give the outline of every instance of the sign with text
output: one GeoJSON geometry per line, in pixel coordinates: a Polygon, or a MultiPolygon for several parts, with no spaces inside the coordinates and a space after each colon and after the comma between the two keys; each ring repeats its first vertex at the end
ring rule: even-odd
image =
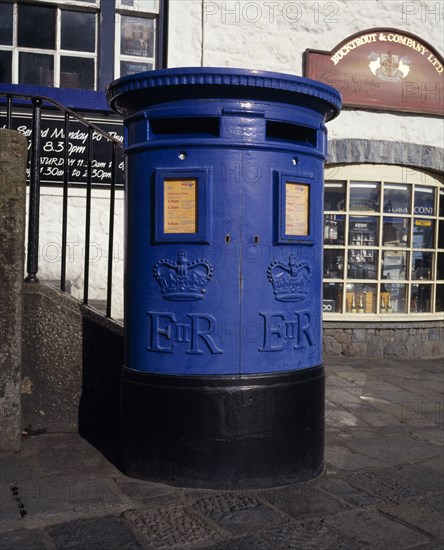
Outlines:
{"type": "Polygon", "coordinates": [[[349,37],[329,52],[312,50],[306,50],[304,75],[335,87],[341,93],[344,106],[376,110],[385,110],[427,114],[442,115],[444,107],[444,59],[433,47],[414,35],[394,29],[371,29],[349,37]]]}
{"type": "Polygon", "coordinates": [[[308,236],[308,231],[309,187],[308,185],[286,182],[285,190],[286,196],[286,216],[285,231],[286,235],[299,236],[308,236]]]}
{"type": "Polygon", "coordinates": [[[177,180],[173,179],[165,179],[164,184],[164,233],[196,233],[197,229],[197,179],[191,179],[177,180]]]}
{"type": "MultiPolygon", "coordinates": [[[[64,117],[47,111],[43,111],[41,121],[41,139],[40,178],[41,184],[63,184],[65,155],[64,117]]],[[[69,179],[69,185],[86,185],[88,173],[88,128],[72,118],[69,125],[68,157],[69,179]]],[[[111,184],[112,148],[112,142],[98,132],[93,131],[92,139],[91,181],[93,185],[107,185],[111,184]]],[[[32,132],[32,115],[30,111],[25,110],[12,113],[12,128],[18,131],[27,137],[30,149],[32,132]]],[[[117,119],[93,119],[90,121],[119,141],[124,141],[122,136],[123,130],[122,125],[117,119]]],[[[117,158],[117,184],[121,185],[124,181],[124,168],[123,151],[119,147],[117,158]]],[[[3,110],[0,114],[0,127],[5,128],[6,124],[5,115],[3,110]]],[[[29,167],[27,173],[29,179],[29,167]]]]}

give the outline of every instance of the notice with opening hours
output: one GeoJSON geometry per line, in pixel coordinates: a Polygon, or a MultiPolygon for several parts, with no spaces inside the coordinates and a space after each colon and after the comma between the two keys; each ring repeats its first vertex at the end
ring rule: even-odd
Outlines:
{"type": "Polygon", "coordinates": [[[309,201],[309,185],[286,182],[286,209],[285,232],[286,235],[300,236],[307,236],[309,230],[308,223],[309,201]]]}
{"type": "Polygon", "coordinates": [[[174,179],[164,179],[164,233],[197,233],[197,179],[184,179],[180,180],[174,179]]]}

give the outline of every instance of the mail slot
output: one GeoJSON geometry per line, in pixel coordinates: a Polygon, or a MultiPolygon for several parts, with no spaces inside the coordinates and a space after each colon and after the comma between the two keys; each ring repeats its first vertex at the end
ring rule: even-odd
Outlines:
{"type": "Polygon", "coordinates": [[[125,357],[122,378],[122,467],[128,475],[185,486],[234,488],[269,486],[307,480],[318,476],[323,470],[324,426],[324,373],[321,353],[323,204],[323,167],[326,156],[326,122],[339,114],[340,93],[325,84],[296,76],[252,70],[208,68],[180,68],[128,75],[110,84],[107,94],[111,107],[124,116],[127,165],[126,204],[125,357]]]}

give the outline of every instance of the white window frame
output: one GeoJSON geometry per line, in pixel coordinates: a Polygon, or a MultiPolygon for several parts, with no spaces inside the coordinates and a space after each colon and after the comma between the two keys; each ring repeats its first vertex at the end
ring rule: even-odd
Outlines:
{"type": "Polygon", "coordinates": [[[116,4],[115,19],[115,44],[114,67],[114,78],[118,78],[121,76],[120,67],[121,61],[127,61],[137,63],[144,63],[151,64],[154,70],[158,53],[157,52],[157,36],[159,31],[158,27],[159,17],[159,0],[153,0],[153,10],[144,10],[144,6],[141,0],[134,0],[134,6],[125,6],[121,0],[115,0],[116,4]],[[153,34],[154,38],[153,49],[153,57],[148,57],[125,55],[120,53],[121,45],[121,16],[134,17],[153,20],[153,34]]]}
{"type": "MultiPolygon", "coordinates": [[[[97,90],[98,78],[98,72],[97,68],[98,64],[98,14],[99,0],[92,2],[53,1],[49,0],[45,4],[54,6],[56,10],[56,40],[55,49],[38,49],[26,47],[20,47],[17,45],[18,35],[18,5],[24,2],[13,2],[13,29],[12,46],[4,45],[0,45],[2,51],[12,51],[12,84],[19,84],[19,53],[34,53],[46,55],[52,55],[54,59],[54,74],[52,86],[56,87],[60,87],[60,78],[61,56],[89,58],[94,60],[94,85],[93,90],[97,90]],[[61,48],[61,11],[67,9],[76,8],[75,11],[89,12],[95,14],[95,43],[94,52],[89,52],[73,50],[66,50],[61,48]]],[[[27,83],[23,83],[20,85],[27,85],[27,83]]]]}

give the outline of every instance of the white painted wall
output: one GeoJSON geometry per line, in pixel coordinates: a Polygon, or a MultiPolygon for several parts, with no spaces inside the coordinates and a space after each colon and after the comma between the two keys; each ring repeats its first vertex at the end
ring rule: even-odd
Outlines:
{"type": "MultiPolygon", "coordinates": [[[[415,34],[443,53],[443,33],[444,3],[435,1],[375,0],[307,0],[170,0],[169,49],[169,67],[192,66],[207,66],[234,67],[274,71],[298,75],[302,75],[303,52],[307,49],[331,50],[340,42],[352,34],[376,27],[390,27],[415,34]]],[[[438,117],[426,117],[370,111],[354,111],[344,110],[339,117],[328,125],[330,139],[352,138],[393,140],[442,147],[444,143],[444,126],[438,117]]]]}
{"type": "MultiPolygon", "coordinates": [[[[53,187],[43,187],[41,193],[40,216],[39,263],[38,277],[42,280],[52,281],[59,287],[60,279],[62,240],[62,189],[53,187]]],[[[89,300],[93,305],[106,300],[107,290],[108,245],[110,200],[109,199],[109,190],[96,189],[92,190],[91,215],[89,300]]],[[[85,221],[86,209],[85,190],[78,188],[69,189],[68,213],[66,280],[71,284],[71,295],[82,301],[84,289],[83,276],[85,245],[85,221]]],[[[123,190],[117,190],[116,195],[113,261],[112,318],[123,319],[123,274],[124,252],[124,235],[123,190]]]]}

